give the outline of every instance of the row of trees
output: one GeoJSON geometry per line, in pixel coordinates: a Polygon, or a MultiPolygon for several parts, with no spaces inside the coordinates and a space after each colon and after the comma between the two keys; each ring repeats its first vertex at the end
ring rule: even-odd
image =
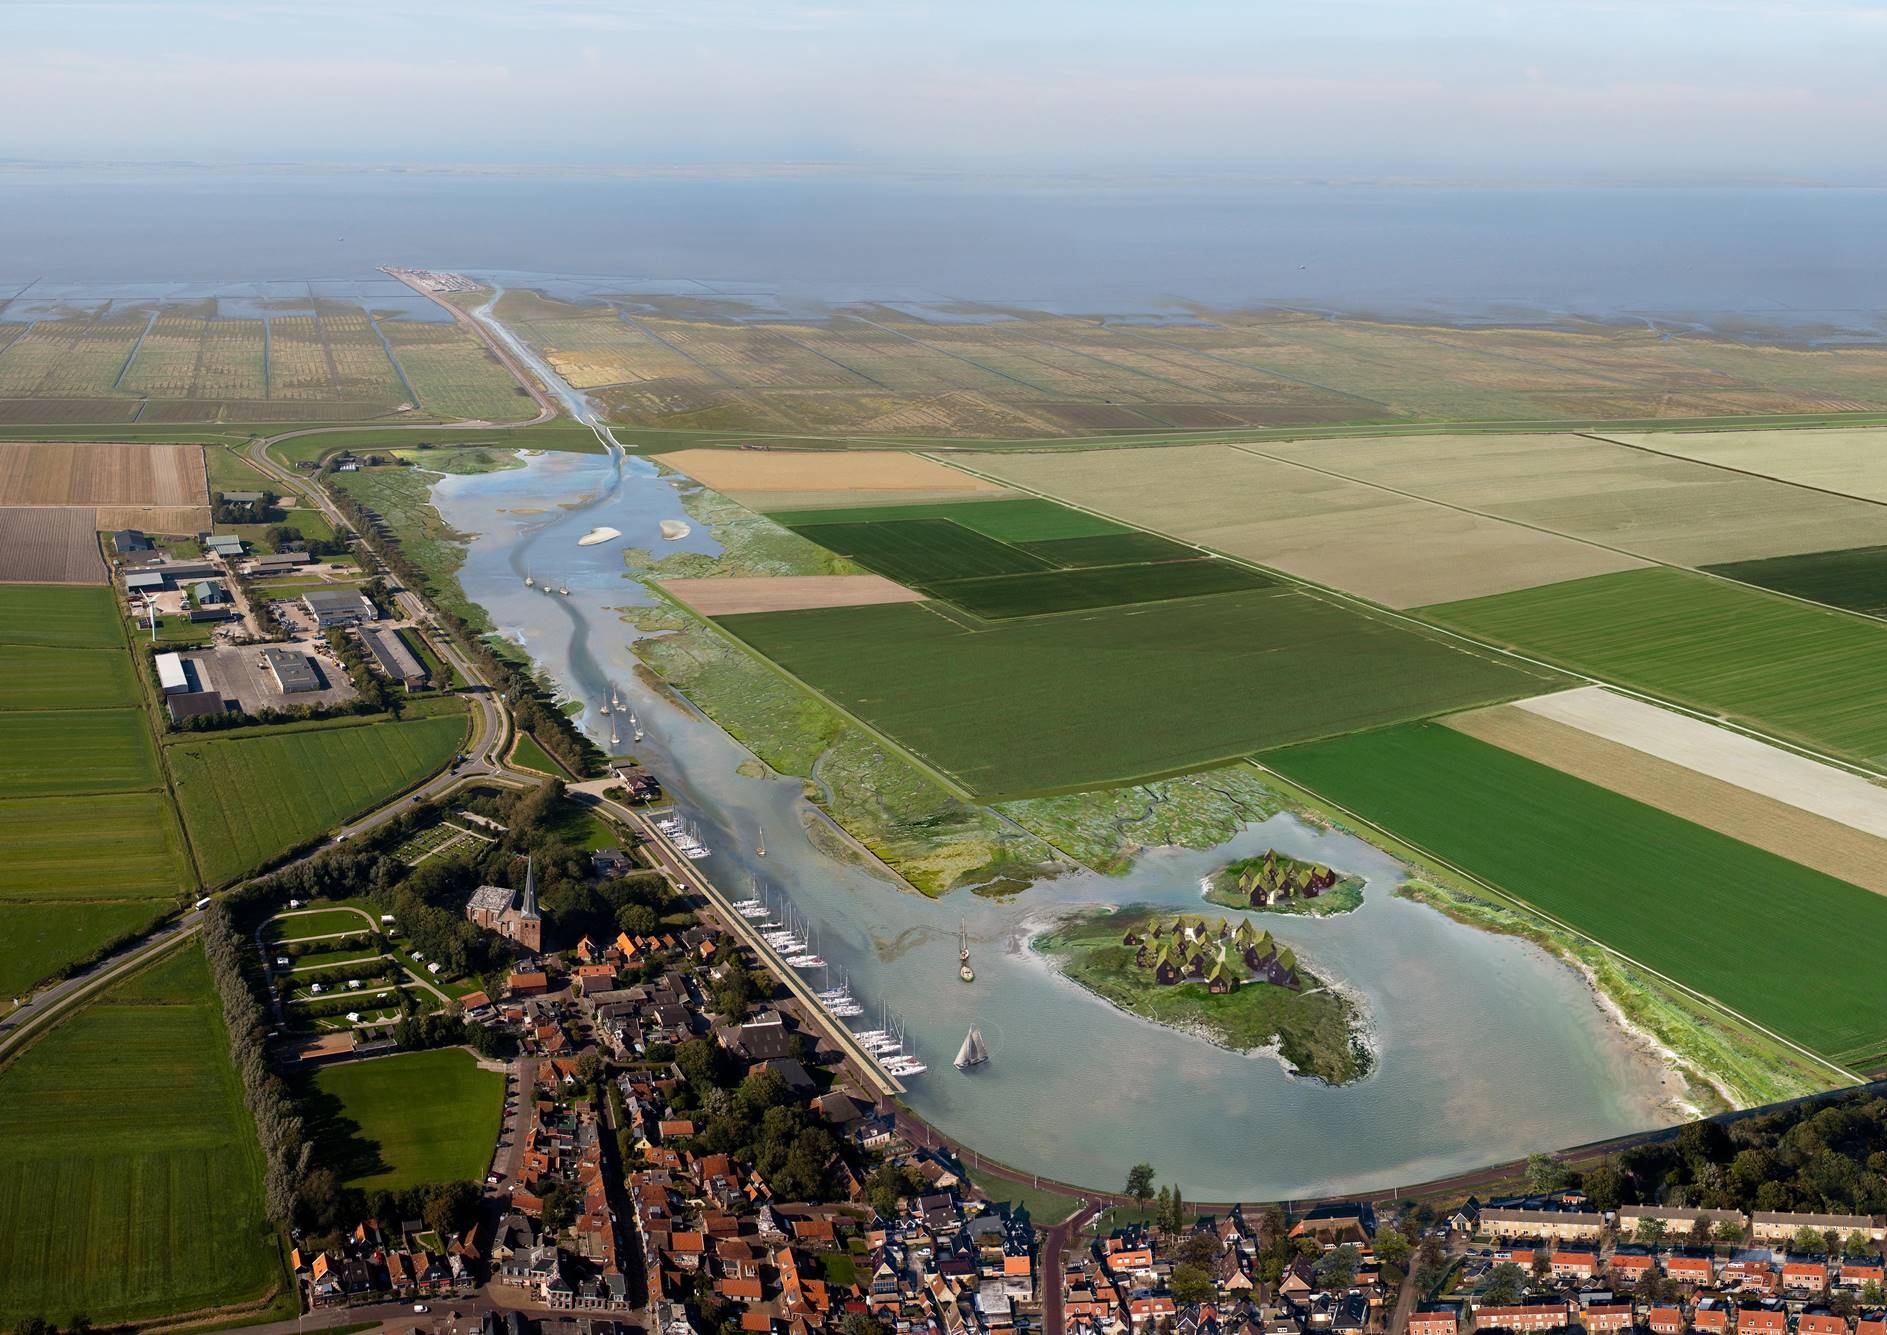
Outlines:
{"type": "Polygon", "coordinates": [[[249,1110],[253,1116],[265,1161],[264,1194],[266,1211],[271,1219],[284,1227],[294,1224],[298,1185],[310,1168],[314,1147],[304,1134],[304,1124],[284,1083],[268,1067],[265,1044],[271,1028],[267,1006],[252,982],[251,953],[227,905],[218,903],[207,912],[202,933],[204,949],[220,999],[230,1040],[232,1056],[249,1110]]]}
{"type": "Polygon", "coordinates": [[[472,625],[456,611],[442,604],[432,575],[404,553],[399,537],[343,490],[330,489],[336,505],[358,532],[377,532],[381,537],[381,555],[388,568],[407,586],[424,591],[442,619],[479,668],[484,678],[507,700],[517,727],[532,734],[543,748],[577,775],[601,773],[603,754],[559,708],[536,677],[494,652],[484,638],[487,628],[472,625]]]}

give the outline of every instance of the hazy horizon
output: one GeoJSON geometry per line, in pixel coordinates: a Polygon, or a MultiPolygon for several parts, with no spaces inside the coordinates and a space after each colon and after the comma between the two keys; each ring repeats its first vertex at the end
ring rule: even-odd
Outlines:
{"type": "Polygon", "coordinates": [[[219,0],[9,0],[0,19],[0,161],[642,169],[822,163],[881,172],[1255,174],[1297,179],[1872,183],[1887,180],[1887,97],[1876,77],[1887,51],[1887,3],[1882,0],[1675,0],[1649,5],[1600,0],[1270,0],[1254,4],[1199,0],[1155,9],[1116,0],[991,3],[705,0],[679,7],[624,0],[390,0],[291,0],[266,6],[219,0]]]}

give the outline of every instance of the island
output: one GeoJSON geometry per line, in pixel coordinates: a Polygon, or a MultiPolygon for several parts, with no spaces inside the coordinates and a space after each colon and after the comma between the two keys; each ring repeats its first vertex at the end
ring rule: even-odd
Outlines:
{"type": "Polygon", "coordinates": [[[1208,902],[1227,908],[1317,916],[1329,916],[1353,911],[1363,903],[1363,879],[1352,875],[1341,875],[1327,866],[1303,861],[1268,848],[1262,856],[1235,861],[1202,879],[1202,895],[1208,902]]]}
{"type": "Polygon", "coordinates": [[[1142,906],[1079,911],[1034,937],[1032,944],[1062,975],[1126,1012],[1240,1052],[1272,1051],[1292,1073],[1334,1085],[1351,1084],[1369,1073],[1373,1065],[1362,1008],[1354,998],[1309,972],[1290,949],[1245,919],[1178,917],[1142,906]]]}

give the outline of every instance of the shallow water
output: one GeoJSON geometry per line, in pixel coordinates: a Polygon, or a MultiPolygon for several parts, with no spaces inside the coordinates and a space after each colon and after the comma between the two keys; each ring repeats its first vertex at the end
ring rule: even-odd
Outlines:
{"type": "MultiPolygon", "coordinates": [[[[801,823],[815,819],[795,779],[753,779],[736,772],[750,755],[715,726],[644,688],[633,675],[632,630],[618,610],[647,600],[623,572],[621,547],[718,551],[700,528],[678,544],[660,540],[660,519],[685,518],[675,488],[646,460],[546,454],[516,470],[441,479],[434,502],[452,527],[474,535],[462,577],[466,590],[576,698],[595,704],[615,685],[649,731],[644,745],[621,744],[660,772],[681,812],[697,821],[714,854],[703,869],[736,893],[753,877],[786,894],[817,932],[817,948],[875,1013],[881,1000],[897,1011],[931,1072],[911,1081],[910,1104],[945,1130],[999,1159],[1058,1178],[1111,1188],[1142,1158],[1195,1199],[1280,1198],[1410,1183],[1545,1149],[1624,1133],[1666,1121],[1667,1076],[1606,1019],[1580,977],[1533,946],[1473,930],[1392,894],[1398,867],[1368,844],[1282,816],[1246,829],[1218,850],[1154,850],[1123,879],[1080,874],[1041,884],[1005,903],[957,893],[940,902],[901,892],[879,871],[835,860],[816,849],[801,823]],[[1291,1077],[1270,1057],[1238,1055],[1124,1014],[1057,976],[1025,941],[1055,911],[1071,904],[1140,902],[1198,909],[1200,877],[1228,860],[1273,846],[1366,877],[1364,907],[1331,920],[1263,914],[1262,922],[1317,970],[1350,986],[1369,1006],[1380,1065],[1366,1081],[1339,1089],[1291,1077]],[[992,1052],[990,1066],[966,1075],[947,1064],[970,1023],[980,1025],[992,1052]],[[968,926],[978,981],[966,987],[955,973],[958,918],[968,926]],[[597,523],[622,529],[622,540],[584,549],[575,541],[597,523]],[[525,569],[571,589],[568,599],[524,587],[525,569]],[[763,827],[767,856],[753,853],[763,827]]],[[[581,722],[606,743],[610,721],[590,712],[581,722]]]]}

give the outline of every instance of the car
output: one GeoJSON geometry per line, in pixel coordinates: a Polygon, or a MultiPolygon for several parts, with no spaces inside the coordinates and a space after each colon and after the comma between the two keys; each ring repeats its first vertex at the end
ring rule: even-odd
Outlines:
{"type": "Polygon", "coordinates": [[[501,1176],[495,1172],[487,1175],[486,1180],[487,1184],[496,1185],[502,1181],[501,1176]]]}
{"type": "Polygon", "coordinates": [[[424,1314],[429,1312],[429,1305],[422,1303],[417,1303],[413,1305],[412,1310],[415,1314],[424,1314]]]}

